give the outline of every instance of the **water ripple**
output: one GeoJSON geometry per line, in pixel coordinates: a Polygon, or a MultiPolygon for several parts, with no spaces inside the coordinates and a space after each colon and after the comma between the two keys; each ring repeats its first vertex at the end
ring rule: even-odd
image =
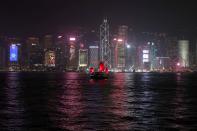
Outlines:
{"type": "Polygon", "coordinates": [[[197,97],[196,93],[197,81],[197,75],[194,73],[179,74],[171,73],[121,73],[111,74],[110,79],[108,80],[89,80],[86,74],[75,73],[69,72],[71,73],[0,73],[0,126],[1,130],[15,130],[19,131],[34,130],[69,130],[73,131],[84,130],[118,130],[116,131],[134,130],[193,130],[197,129],[196,123],[197,121],[197,97]]]}

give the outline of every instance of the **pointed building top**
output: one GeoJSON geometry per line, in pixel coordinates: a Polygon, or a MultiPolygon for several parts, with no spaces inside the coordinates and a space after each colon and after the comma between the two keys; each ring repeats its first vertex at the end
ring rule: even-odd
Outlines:
{"type": "Polygon", "coordinates": [[[108,22],[107,17],[104,17],[103,22],[106,23],[108,22]]]}

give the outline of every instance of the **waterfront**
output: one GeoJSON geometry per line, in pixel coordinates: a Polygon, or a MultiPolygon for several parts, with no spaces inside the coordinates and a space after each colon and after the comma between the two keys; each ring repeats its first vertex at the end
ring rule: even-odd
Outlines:
{"type": "Polygon", "coordinates": [[[111,74],[109,80],[98,80],[100,81],[89,80],[86,74],[70,72],[68,73],[52,73],[40,72],[17,73],[11,72],[7,73],[0,72],[0,129],[2,130],[29,131],[62,130],[134,130],[146,130],[150,129],[165,130],[169,129],[188,130],[197,129],[196,123],[197,121],[197,74],[195,73],[117,73],[111,74]]]}

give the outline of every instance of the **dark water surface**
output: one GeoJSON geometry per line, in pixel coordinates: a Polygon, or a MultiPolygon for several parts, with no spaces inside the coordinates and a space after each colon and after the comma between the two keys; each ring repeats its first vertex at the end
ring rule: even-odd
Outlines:
{"type": "Polygon", "coordinates": [[[126,130],[166,130],[170,129],[187,130],[197,129],[197,74],[191,73],[183,74],[163,73],[120,73],[112,74],[109,80],[103,80],[97,81],[89,80],[86,74],[72,73],[0,73],[0,130],[21,131],[70,130],[78,131],[79,130],[115,130],[119,131],[126,130]]]}

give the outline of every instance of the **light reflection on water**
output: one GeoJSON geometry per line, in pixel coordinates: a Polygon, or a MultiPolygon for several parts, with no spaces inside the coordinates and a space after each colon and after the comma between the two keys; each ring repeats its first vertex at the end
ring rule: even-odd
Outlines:
{"type": "Polygon", "coordinates": [[[23,112],[24,112],[23,102],[20,98],[20,93],[21,89],[20,88],[20,83],[21,85],[19,78],[18,73],[12,73],[10,74],[6,74],[5,77],[5,81],[4,86],[1,86],[4,96],[1,101],[1,106],[3,103],[3,107],[2,105],[1,108],[0,112],[1,116],[5,119],[7,119],[7,121],[2,121],[2,127],[1,129],[3,130],[7,128],[11,129],[9,130],[14,130],[18,131],[22,130],[22,126],[24,122],[24,116],[23,112]]]}
{"type": "Polygon", "coordinates": [[[110,80],[90,80],[86,74],[72,73],[0,73],[0,127],[4,130],[77,130],[131,130],[176,129],[184,130],[197,129],[196,123],[197,119],[197,97],[196,93],[197,81],[197,75],[191,73],[187,74],[159,73],[121,73],[111,74],[110,80]]]}
{"type": "Polygon", "coordinates": [[[62,129],[71,130],[81,130],[79,129],[83,128],[83,123],[80,123],[80,119],[81,115],[83,112],[84,105],[82,101],[82,89],[80,83],[79,77],[78,74],[74,73],[69,73],[71,74],[65,74],[63,77],[62,85],[60,86],[61,90],[61,94],[55,94],[56,96],[52,98],[54,102],[49,104],[52,106],[52,110],[58,114],[51,114],[51,116],[50,116],[52,121],[55,121],[57,127],[62,129]]]}

